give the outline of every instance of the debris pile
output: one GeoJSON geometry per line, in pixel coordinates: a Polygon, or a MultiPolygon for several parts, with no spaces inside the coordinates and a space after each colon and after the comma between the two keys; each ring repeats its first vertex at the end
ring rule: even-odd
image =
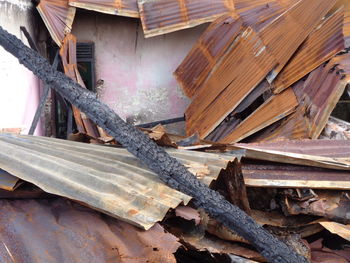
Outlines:
{"type": "Polygon", "coordinates": [[[53,40],[59,47],[62,72],[57,71],[57,60],[52,64],[0,27],[0,44],[46,84],[46,89],[55,89],[71,107],[77,133],[70,133],[67,140],[19,134],[21,130],[0,129],[0,219],[1,223],[0,262],[261,262],[350,262],[350,123],[330,116],[350,81],[350,2],[342,0],[125,0],[118,1],[76,0],[41,0],[37,8],[53,40]],[[185,113],[186,136],[171,134],[161,125],[150,124],[151,128],[134,127],[125,122],[93,93],[86,88],[77,63],[77,38],[71,33],[76,8],[140,19],[145,37],[157,36],[211,22],[174,73],[174,77],[191,102],[185,113]]]}

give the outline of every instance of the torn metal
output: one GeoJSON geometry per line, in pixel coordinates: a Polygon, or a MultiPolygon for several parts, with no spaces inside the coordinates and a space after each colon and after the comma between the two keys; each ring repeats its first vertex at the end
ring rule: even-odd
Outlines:
{"type": "Polygon", "coordinates": [[[68,0],[41,0],[37,8],[37,9],[43,20],[52,38],[58,46],[61,46],[64,38],[66,34],[71,32],[72,26],[74,19],[76,11],[77,10],[73,7],[68,6],[68,0]]]}

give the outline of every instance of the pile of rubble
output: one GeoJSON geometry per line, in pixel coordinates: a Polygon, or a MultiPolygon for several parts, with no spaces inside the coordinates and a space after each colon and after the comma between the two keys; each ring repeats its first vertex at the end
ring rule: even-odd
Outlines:
{"type": "Polygon", "coordinates": [[[1,28],[0,44],[46,83],[46,89],[56,89],[71,105],[78,133],[70,135],[69,140],[22,135],[17,131],[0,131],[0,210],[1,231],[0,258],[3,262],[212,262],[350,262],[350,196],[350,123],[329,116],[350,82],[350,2],[341,0],[221,0],[214,1],[178,0],[101,1],[93,0],[41,0],[37,7],[53,39],[58,45],[64,73],[56,71],[57,65],[50,66],[47,61],[1,28]],[[141,19],[145,37],[161,35],[212,21],[174,73],[179,85],[192,101],[185,113],[187,136],[169,134],[161,124],[149,129],[130,126],[86,89],[78,70],[76,58],[76,37],[70,33],[76,8],[80,8],[141,19]]]}

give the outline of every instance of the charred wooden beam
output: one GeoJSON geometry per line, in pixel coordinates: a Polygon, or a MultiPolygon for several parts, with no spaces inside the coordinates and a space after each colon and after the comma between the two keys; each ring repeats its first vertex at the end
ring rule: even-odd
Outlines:
{"type": "Polygon", "coordinates": [[[226,200],[217,192],[210,189],[205,185],[199,181],[181,164],[175,159],[170,157],[163,148],[159,147],[153,142],[143,133],[132,126],[127,124],[112,110],[105,104],[101,102],[96,98],[95,94],[85,89],[62,73],[56,70],[42,57],[36,52],[27,47],[17,38],[0,27],[0,45],[13,55],[18,58],[19,62],[25,66],[46,83],[50,85],[64,97],[83,112],[97,124],[106,131],[151,169],[158,174],[161,180],[171,187],[189,195],[193,197],[196,206],[205,210],[209,215],[237,233],[250,242],[265,258],[271,262],[308,262],[305,258],[298,254],[284,243],[269,233],[244,212],[226,200]]]}

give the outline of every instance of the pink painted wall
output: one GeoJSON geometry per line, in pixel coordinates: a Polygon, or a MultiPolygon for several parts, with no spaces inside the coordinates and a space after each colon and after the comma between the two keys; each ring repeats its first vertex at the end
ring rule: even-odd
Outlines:
{"type": "MultiPolygon", "coordinates": [[[[127,18],[90,12],[77,13],[73,27],[73,32],[80,42],[95,42],[96,75],[96,80],[104,79],[104,90],[101,95],[101,99],[111,107],[122,117],[135,119],[136,124],[182,116],[189,102],[182,92],[172,74],[187,54],[197,39],[205,29],[207,25],[202,26],[148,39],[144,38],[142,29],[137,19],[127,18]]],[[[182,129],[177,128],[178,133],[182,129]]]]}
{"type": "MultiPolygon", "coordinates": [[[[22,128],[22,133],[27,135],[38,104],[39,98],[39,83],[37,78],[28,70],[19,64],[18,60],[4,50],[0,46],[0,128],[22,128]]],[[[0,3],[0,25],[7,30],[18,37],[27,44],[26,38],[20,31],[19,26],[25,26],[29,31],[32,27],[32,14],[33,10],[30,1],[20,0],[16,1],[8,0],[2,0],[0,3]]],[[[40,123],[35,133],[37,135],[42,135],[42,128],[40,123]]]]}

